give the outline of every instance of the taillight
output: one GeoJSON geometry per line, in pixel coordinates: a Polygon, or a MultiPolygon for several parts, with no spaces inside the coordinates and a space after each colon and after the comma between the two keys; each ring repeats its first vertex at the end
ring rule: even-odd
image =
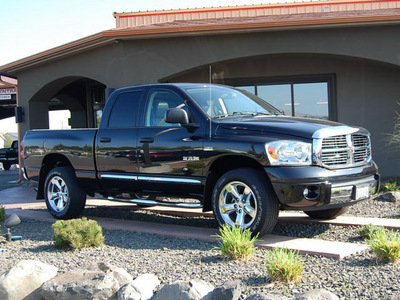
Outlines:
{"type": "Polygon", "coordinates": [[[21,158],[25,158],[24,155],[25,157],[24,152],[24,141],[22,140],[20,144],[21,152],[20,151],[21,158]]]}

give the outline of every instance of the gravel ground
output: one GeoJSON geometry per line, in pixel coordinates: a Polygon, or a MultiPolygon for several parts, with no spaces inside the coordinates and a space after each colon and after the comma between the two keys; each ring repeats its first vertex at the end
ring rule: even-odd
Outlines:
{"type": "MultiPolygon", "coordinates": [[[[51,242],[52,234],[51,223],[24,219],[21,224],[12,230],[13,235],[23,235],[23,240],[7,243],[3,240],[0,241],[0,248],[5,249],[0,254],[0,274],[4,273],[18,261],[24,259],[34,259],[57,266],[60,272],[82,267],[92,262],[107,262],[124,268],[135,277],[144,273],[153,273],[164,283],[170,283],[177,280],[185,280],[200,278],[218,286],[229,280],[242,280],[245,290],[242,295],[250,295],[258,292],[266,294],[270,293],[282,296],[293,297],[300,293],[317,288],[324,288],[344,299],[387,299],[395,296],[400,297],[400,264],[395,265],[377,261],[372,252],[368,251],[341,260],[307,255],[301,256],[304,266],[303,282],[288,287],[278,283],[272,283],[266,274],[263,264],[266,250],[257,249],[254,259],[247,263],[227,260],[223,258],[218,250],[213,249],[217,244],[190,239],[180,239],[141,233],[123,231],[103,230],[105,237],[104,247],[79,250],[56,250],[51,242]]],[[[341,241],[356,243],[366,243],[359,238],[356,226],[319,225],[286,223],[278,223],[273,233],[283,235],[341,241]]],[[[204,227],[217,227],[214,219],[196,218],[182,218],[150,213],[146,211],[123,211],[119,209],[98,209],[86,208],[84,214],[89,217],[93,215],[119,217],[144,221],[154,221],[204,227]]],[[[347,214],[368,217],[400,218],[400,204],[378,200],[368,200],[350,208],[347,214]]]]}

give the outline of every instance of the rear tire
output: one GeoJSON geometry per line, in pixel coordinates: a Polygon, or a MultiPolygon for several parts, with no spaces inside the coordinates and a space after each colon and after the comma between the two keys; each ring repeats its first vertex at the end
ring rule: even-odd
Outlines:
{"type": "Polygon", "coordinates": [[[73,168],[69,167],[59,167],[51,170],[46,177],[44,188],[46,205],[51,215],[57,219],[69,219],[77,217],[81,214],[85,206],[86,200],[86,195],[83,189],[78,184],[73,168]]]}
{"type": "Polygon", "coordinates": [[[263,235],[272,231],[276,224],[279,212],[279,207],[277,198],[265,174],[257,170],[249,168],[242,168],[229,171],[221,176],[214,188],[212,196],[212,206],[215,217],[220,225],[227,224],[230,226],[237,226],[243,229],[248,229],[255,234],[263,235]]]}
{"type": "Polygon", "coordinates": [[[3,163],[3,169],[5,170],[9,170],[11,166],[11,164],[7,163],[3,163]]]}
{"type": "Polygon", "coordinates": [[[317,219],[333,219],[345,213],[348,209],[348,207],[342,207],[340,208],[336,208],[324,210],[312,211],[304,211],[304,213],[305,213],[312,218],[317,219]]]}

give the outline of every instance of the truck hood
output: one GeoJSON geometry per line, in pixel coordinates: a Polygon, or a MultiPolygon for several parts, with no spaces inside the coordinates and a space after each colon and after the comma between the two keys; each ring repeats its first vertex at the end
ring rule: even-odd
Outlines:
{"type": "Polygon", "coordinates": [[[233,130],[237,131],[239,130],[257,132],[264,134],[273,134],[284,135],[309,139],[311,139],[315,131],[323,128],[335,126],[343,126],[343,124],[325,120],[302,118],[283,116],[243,116],[239,118],[228,118],[219,120],[220,128],[216,130],[233,130]]]}

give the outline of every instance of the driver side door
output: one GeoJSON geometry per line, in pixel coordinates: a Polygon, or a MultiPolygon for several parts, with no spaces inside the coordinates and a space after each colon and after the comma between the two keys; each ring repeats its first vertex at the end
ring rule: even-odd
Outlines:
{"type": "Polygon", "coordinates": [[[149,91],[148,94],[142,124],[138,130],[138,143],[139,181],[144,192],[160,193],[186,194],[190,192],[197,195],[202,193],[202,153],[203,141],[205,134],[205,128],[200,127],[194,131],[189,130],[176,123],[173,124],[165,122],[165,115],[168,109],[177,108],[188,109],[183,98],[181,97],[173,90],[157,88],[149,91]]]}

